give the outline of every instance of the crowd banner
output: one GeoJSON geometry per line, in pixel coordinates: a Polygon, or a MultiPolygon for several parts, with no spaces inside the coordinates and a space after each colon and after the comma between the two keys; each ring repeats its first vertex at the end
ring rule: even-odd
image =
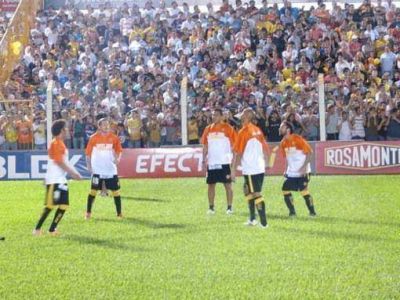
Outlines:
{"type": "Polygon", "coordinates": [[[14,12],[17,8],[20,1],[21,0],[0,0],[0,11],[5,12],[14,12]]]}
{"type": "MultiPolygon", "coordinates": [[[[339,142],[321,142],[311,143],[313,150],[313,156],[311,162],[311,172],[316,174],[400,174],[400,141],[370,142],[339,142]]],[[[175,147],[177,148],[133,149],[124,149],[118,171],[120,178],[167,178],[190,177],[205,177],[206,171],[203,162],[202,147],[175,147]]],[[[47,169],[47,151],[1,151],[0,156],[0,180],[28,180],[43,179],[47,169]]],[[[83,151],[75,150],[69,150],[69,163],[74,167],[86,178],[91,178],[86,166],[85,155],[83,151]]],[[[282,153],[278,152],[274,167],[266,169],[266,175],[283,175],[286,163],[282,153]]],[[[271,149],[278,144],[270,143],[271,149]]],[[[240,177],[240,166],[236,173],[240,177]]]]}
{"type": "MultiPolygon", "coordinates": [[[[186,147],[182,148],[169,148],[147,149],[125,149],[122,155],[121,162],[119,168],[119,174],[121,177],[136,178],[164,178],[187,177],[201,177],[205,176],[206,172],[203,160],[202,148],[196,147],[186,147]]],[[[266,170],[266,175],[283,175],[285,166],[284,160],[281,153],[278,153],[274,167],[266,170]]],[[[240,176],[240,166],[237,173],[240,176]]],[[[271,142],[271,149],[274,145],[271,142]]]]}
{"type": "Polygon", "coordinates": [[[316,173],[319,174],[400,174],[400,141],[382,141],[380,142],[320,142],[316,143],[316,173]]]}
{"type": "MultiPolygon", "coordinates": [[[[2,151],[0,154],[0,180],[33,180],[44,179],[47,168],[47,161],[48,157],[46,151],[2,151]]],[[[69,150],[69,163],[79,171],[85,178],[89,178],[91,173],[87,172],[85,155],[83,151],[77,151],[69,150]]]]}

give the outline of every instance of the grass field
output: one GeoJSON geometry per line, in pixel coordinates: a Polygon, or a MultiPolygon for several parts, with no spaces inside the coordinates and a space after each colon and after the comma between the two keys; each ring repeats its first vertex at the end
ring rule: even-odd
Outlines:
{"type": "MultiPolygon", "coordinates": [[[[282,177],[267,177],[264,186],[270,227],[266,230],[242,226],[248,215],[241,188],[242,177],[235,186],[235,215],[225,216],[225,200],[222,186],[218,187],[216,215],[207,217],[206,186],[203,179],[126,180],[121,181],[125,219],[121,220],[115,218],[112,198],[96,198],[92,220],[86,222],[83,218],[89,181],[70,182],[70,195],[71,207],[58,228],[63,234],[59,237],[32,237],[31,233],[42,208],[44,192],[41,182],[0,182],[0,236],[5,235],[7,240],[0,242],[0,299],[243,299],[400,299],[400,209],[399,176],[313,177],[310,185],[319,217],[309,218],[301,195],[294,195],[298,215],[297,219],[289,219],[280,191],[282,177]]],[[[44,224],[47,230],[51,218],[44,224]]]]}

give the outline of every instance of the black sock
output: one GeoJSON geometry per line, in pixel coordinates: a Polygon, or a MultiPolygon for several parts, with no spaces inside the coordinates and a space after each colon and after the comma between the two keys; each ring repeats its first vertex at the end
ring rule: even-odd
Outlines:
{"type": "Polygon", "coordinates": [[[227,210],[232,210],[232,205],[228,205],[227,208],[227,210]]]}
{"type": "Polygon", "coordinates": [[[35,228],[37,230],[39,230],[42,226],[44,222],[48,216],[51,211],[51,209],[47,207],[45,207],[39,220],[35,228]]]}
{"type": "Polygon", "coordinates": [[[260,219],[260,221],[261,225],[266,226],[267,224],[266,212],[265,205],[264,201],[261,201],[261,202],[257,204],[257,208],[260,219]]]}
{"type": "Polygon", "coordinates": [[[93,196],[89,194],[87,200],[87,212],[90,213],[91,213],[93,203],[95,199],[95,196],[93,196]]]}
{"type": "Polygon", "coordinates": [[[116,209],[117,215],[121,215],[121,196],[114,196],[114,201],[116,209]]]}
{"type": "Polygon", "coordinates": [[[288,195],[284,195],[284,199],[287,207],[289,210],[290,215],[294,215],[296,214],[295,209],[293,203],[293,199],[292,194],[286,194],[288,195]]]}
{"type": "Polygon", "coordinates": [[[248,207],[249,207],[250,217],[250,221],[252,221],[256,219],[255,210],[255,199],[251,199],[253,200],[249,200],[248,207]]]}
{"type": "Polygon", "coordinates": [[[214,210],[214,205],[209,205],[209,209],[212,210],[214,210]]]}
{"type": "Polygon", "coordinates": [[[61,220],[65,212],[66,211],[59,208],[58,208],[56,212],[52,223],[50,227],[49,232],[54,232],[57,227],[58,224],[61,220]]]}
{"type": "Polygon", "coordinates": [[[312,215],[316,215],[315,208],[314,209],[313,199],[311,195],[307,195],[303,196],[304,199],[310,214],[312,215]]]}

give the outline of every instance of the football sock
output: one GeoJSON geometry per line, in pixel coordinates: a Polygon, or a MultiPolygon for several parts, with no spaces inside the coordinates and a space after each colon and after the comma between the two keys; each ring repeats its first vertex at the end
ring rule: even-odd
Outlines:
{"type": "Polygon", "coordinates": [[[42,226],[44,222],[48,216],[51,211],[51,209],[47,207],[45,207],[39,220],[35,228],[37,230],[39,230],[42,226]]]}
{"type": "Polygon", "coordinates": [[[257,200],[261,201],[257,204],[257,210],[260,218],[260,222],[262,226],[266,226],[267,224],[266,212],[265,203],[263,200],[259,200],[264,198],[261,198],[263,197],[257,199],[257,200]]]}
{"type": "Polygon", "coordinates": [[[251,199],[253,200],[249,200],[248,207],[249,207],[250,217],[250,221],[252,221],[256,219],[255,212],[255,199],[251,199]]]}
{"type": "Polygon", "coordinates": [[[295,215],[296,213],[293,203],[293,199],[292,194],[286,194],[288,195],[284,195],[284,200],[288,209],[289,209],[289,213],[292,215],[295,215]]]}
{"type": "Polygon", "coordinates": [[[91,213],[93,203],[95,199],[95,196],[93,196],[89,194],[87,200],[87,212],[90,213],[91,213]]]}
{"type": "Polygon", "coordinates": [[[232,210],[232,205],[228,205],[227,208],[227,210],[232,210]]]}
{"type": "Polygon", "coordinates": [[[56,212],[52,223],[50,227],[49,232],[54,232],[57,227],[58,224],[61,220],[65,212],[66,211],[59,208],[58,208],[56,212]]]}
{"type": "Polygon", "coordinates": [[[117,215],[120,215],[121,213],[121,196],[114,196],[114,201],[116,209],[117,215]]]}
{"type": "Polygon", "coordinates": [[[310,214],[314,215],[316,214],[313,202],[313,199],[311,195],[309,194],[302,197],[304,198],[304,199],[310,214]]]}
{"type": "Polygon", "coordinates": [[[209,205],[209,209],[212,210],[214,210],[214,205],[209,205]]]}

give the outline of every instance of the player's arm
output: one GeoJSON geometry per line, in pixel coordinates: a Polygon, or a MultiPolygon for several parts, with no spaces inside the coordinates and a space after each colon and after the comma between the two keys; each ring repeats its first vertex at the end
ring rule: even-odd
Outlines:
{"type": "Polygon", "coordinates": [[[93,148],[94,142],[93,143],[93,138],[92,136],[89,140],[88,144],[85,151],[86,157],[86,165],[89,172],[92,173],[91,156],[93,148]]]}
{"type": "Polygon", "coordinates": [[[311,163],[312,155],[312,149],[310,145],[302,138],[301,143],[302,150],[303,152],[306,156],[306,158],[302,166],[299,171],[302,175],[306,175],[307,171],[307,166],[311,163]]]}
{"type": "Polygon", "coordinates": [[[55,163],[62,169],[72,178],[76,180],[78,180],[82,178],[81,176],[75,169],[71,167],[63,161],[56,161],[55,163]]]}
{"type": "Polygon", "coordinates": [[[206,127],[201,138],[200,142],[203,146],[203,160],[202,162],[205,167],[207,166],[207,162],[208,148],[208,143],[207,138],[209,129],[210,128],[206,127]]]}
{"type": "Polygon", "coordinates": [[[114,161],[116,165],[118,165],[121,159],[122,153],[122,146],[120,141],[118,137],[116,135],[114,138],[114,146],[113,144],[114,150],[114,157],[115,161],[114,161]]]}
{"type": "Polygon", "coordinates": [[[236,171],[239,164],[241,160],[242,156],[242,154],[241,153],[237,153],[233,152],[234,153],[232,163],[231,174],[231,178],[232,182],[235,182],[236,178],[236,171]]]}

